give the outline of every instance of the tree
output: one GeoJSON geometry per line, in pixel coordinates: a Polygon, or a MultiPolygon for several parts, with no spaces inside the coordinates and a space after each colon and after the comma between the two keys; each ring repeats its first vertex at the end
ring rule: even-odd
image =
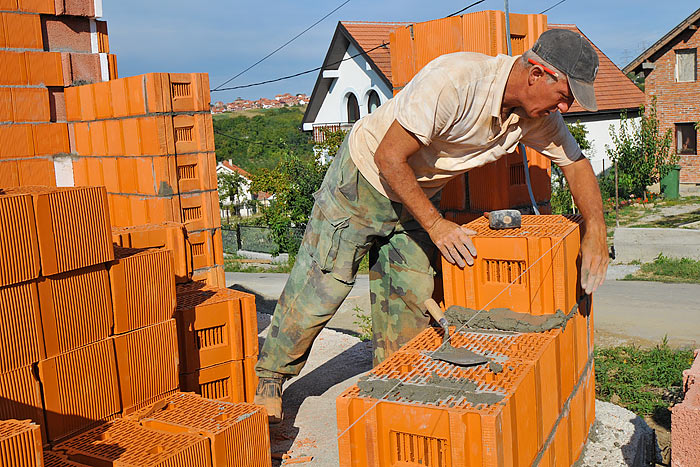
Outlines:
{"type": "Polygon", "coordinates": [[[645,76],[643,72],[637,73],[632,72],[628,72],[627,76],[640,90],[644,92],[645,88],[645,76]]]}
{"type": "Polygon", "coordinates": [[[662,133],[657,115],[655,97],[648,107],[641,106],[639,122],[628,118],[626,113],[622,113],[619,127],[616,131],[612,124],[609,129],[613,144],[613,148],[606,145],[606,150],[611,159],[618,167],[618,178],[621,195],[626,196],[644,197],[647,187],[657,182],[666,175],[677,162],[679,158],[672,150],[672,131],[668,129],[662,133]]]}
{"type": "Polygon", "coordinates": [[[239,215],[241,205],[244,201],[245,193],[245,189],[248,185],[248,181],[243,176],[237,172],[233,172],[232,174],[224,173],[217,175],[220,207],[227,210],[227,221],[230,214],[231,207],[233,207],[234,215],[239,215]],[[228,200],[228,204],[223,203],[228,200]]]}
{"type": "MultiPolygon", "coordinates": [[[[573,207],[572,196],[563,173],[558,166],[553,165],[552,170],[552,186],[551,205],[553,214],[566,214],[571,212],[573,207]]],[[[587,137],[588,131],[580,120],[573,124],[567,124],[569,130],[572,135],[578,144],[582,151],[591,149],[591,144],[587,137]]]]}
{"type": "Polygon", "coordinates": [[[314,145],[314,150],[317,155],[323,154],[329,158],[327,159],[332,159],[338,151],[344,140],[348,132],[348,131],[342,129],[334,130],[324,126],[321,130],[323,137],[323,141],[314,145]]]}

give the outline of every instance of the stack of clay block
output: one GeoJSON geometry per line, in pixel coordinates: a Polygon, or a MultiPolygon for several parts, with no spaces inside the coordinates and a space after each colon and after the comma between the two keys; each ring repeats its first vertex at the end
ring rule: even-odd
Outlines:
{"type": "MultiPolygon", "coordinates": [[[[65,94],[73,159],[74,181],[76,185],[104,185],[108,193],[112,225],[118,228],[132,228],[131,232],[149,230],[151,235],[169,236],[174,223],[184,226],[186,241],[183,251],[181,238],[174,250],[177,271],[196,280],[205,279],[212,285],[223,285],[223,251],[216,175],[213,130],[210,109],[209,83],[207,74],[153,73],[105,82],[68,88],[65,94]],[[160,225],[161,233],[153,233],[154,225],[160,225]]],[[[117,243],[143,248],[126,239],[117,243]]],[[[120,230],[115,235],[128,235],[129,231],[120,230]]]]}
{"type": "Polygon", "coordinates": [[[99,82],[116,76],[116,59],[109,52],[106,23],[96,20],[101,14],[101,0],[2,0],[0,4],[0,142],[0,187],[13,187],[25,185],[57,185],[72,185],[72,167],[67,155],[70,151],[63,88],[79,83],[99,82]]]}
{"type": "Polygon", "coordinates": [[[99,422],[136,410],[178,389],[178,351],[175,319],[175,282],[171,252],[163,249],[140,250],[113,248],[106,193],[103,187],[68,188],[22,187],[0,193],[0,247],[3,259],[0,269],[0,299],[2,314],[0,388],[2,400],[0,414],[4,418],[28,418],[42,426],[46,442],[59,440],[99,422]]]}
{"type": "Polygon", "coordinates": [[[698,439],[700,431],[700,349],[695,351],[695,359],[690,369],[683,371],[683,380],[684,400],[672,408],[672,427],[671,434],[672,438],[671,453],[673,466],[689,466],[697,464],[700,457],[700,443],[698,439]]]}
{"type": "Polygon", "coordinates": [[[44,465],[42,461],[42,444],[40,426],[27,420],[11,420],[0,420],[0,453],[2,453],[2,461],[0,461],[0,465],[7,466],[40,467],[44,465]]]}
{"type": "Polygon", "coordinates": [[[200,282],[177,285],[177,308],[175,316],[177,321],[180,353],[180,386],[183,391],[191,391],[208,398],[231,402],[253,402],[257,379],[254,369],[258,356],[258,339],[257,318],[254,295],[228,289],[208,287],[200,282]]]}
{"type": "Polygon", "coordinates": [[[573,465],[580,456],[595,417],[595,384],[593,368],[593,332],[590,298],[579,302],[581,295],[576,257],[580,243],[580,219],[557,216],[523,216],[522,228],[509,230],[490,230],[486,218],[474,221],[466,225],[477,232],[473,239],[478,255],[473,266],[462,269],[443,262],[445,301],[449,317],[468,307],[497,322],[504,315],[532,324],[556,318],[559,324],[532,328],[515,326],[509,329],[479,327],[481,321],[468,320],[451,327],[453,346],[488,356],[489,362],[465,368],[431,358],[430,354],[442,345],[443,332],[431,328],[424,331],[370,372],[367,377],[337,398],[340,465],[438,465],[446,467],[467,466],[537,465],[546,466],[573,465]]]}

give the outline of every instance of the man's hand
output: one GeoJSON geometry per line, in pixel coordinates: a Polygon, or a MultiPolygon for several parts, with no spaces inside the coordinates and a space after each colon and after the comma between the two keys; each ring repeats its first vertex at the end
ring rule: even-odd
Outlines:
{"type": "Polygon", "coordinates": [[[453,264],[457,264],[460,268],[464,268],[466,264],[471,266],[474,262],[473,258],[477,255],[476,249],[470,237],[476,234],[474,230],[467,229],[457,224],[440,217],[428,230],[431,239],[438,248],[447,261],[453,264]]]}
{"type": "Polygon", "coordinates": [[[587,227],[581,243],[581,254],[582,258],[581,271],[581,285],[586,294],[592,294],[605,279],[609,260],[606,238],[606,233],[605,229],[593,231],[587,227]]]}

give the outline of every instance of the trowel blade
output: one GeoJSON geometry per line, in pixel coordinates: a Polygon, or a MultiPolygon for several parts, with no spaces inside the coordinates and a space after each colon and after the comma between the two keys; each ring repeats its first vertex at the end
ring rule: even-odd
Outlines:
{"type": "Polygon", "coordinates": [[[463,348],[457,348],[447,345],[431,354],[431,358],[460,366],[473,366],[489,362],[488,358],[482,355],[463,348]]]}

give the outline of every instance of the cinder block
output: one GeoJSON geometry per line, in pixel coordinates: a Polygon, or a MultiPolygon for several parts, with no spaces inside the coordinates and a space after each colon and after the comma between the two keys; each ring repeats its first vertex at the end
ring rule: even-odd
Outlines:
{"type": "Polygon", "coordinates": [[[17,0],[20,11],[26,12],[48,14],[55,14],[55,8],[53,0],[17,0]]]}
{"type": "Polygon", "coordinates": [[[28,194],[32,196],[33,205],[36,221],[42,269],[42,275],[52,275],[110,261],[114,258],[106,197],[106,193],[103,187],[64,188],[36,187],[22,187],[6,190],[10,194],[28,194]]]}
{"type": "Polygon", "coordinates": [[[487,219],[482,217],[465,226],[477,232],[472,238],[478,253],[473,266],[460,268],[443,259],[442,266],[445,306],[458,305],[476,309],[505,307],[514,311],[539,315],[553,313],[559,310],[568,313],[576,305],[578,297],[583,295],[580,291],[579,271],[576,264],[576,260],[580,246],[579,217],[543,216],[523,216],[522,227],[518,229],[490,230],[487,219]],[[502,293],[505,288],[509,293],[502,293]]]}
{"type": "Polygon", "coordinates": [[[41,19],[41,28],[43,31],[44,46],[48,51],[93,53],[98,51],[92,49],[90,19],[85,17],[61,15],[59,16],[43,16],[41,19]]]}
{"type": "MultiPolygon", "coordinates": [[[[24,122],[48,122],[50,118],[49,96],[47,88],[3,88],[11,92],[12,114],[11,118],[5,121],[24,122]]],[[[29,15],[19,15],[23,17],[29,15]]]]}
{"type": "Polygon", "coordinates": [[[27,67],[24,52],[0,51],[0,82],[4,85],[29,85],[28,80],[27,67]]]}
{"type": "Polygon", "coordinates": [[[34,154],[38,156],[60,154],[65,154],[70,152],[70,148],[67,123],[39,123],[31,126],[34,142],[34,154]]]}
{"type": "Polygon", "coordinates": [[[117,367],[113,342],[107,339],[77,349],[39,362],[39,373],[43,388],[48,436],[50,441],[55,441],[111,418],[120,412],[119,386],[117,378],[117,367]]]}
{"type": "Polygon", "coordinates": [[[177,336],[175,320],[173,319],[113,337],[117,358],[117,365],[119,372],[120,393],[124,413],[128,413],[160,400],[169,394],[178,389],[178,355],[177,336]]]}
{"type": "Polygon", "coordinates": [[[175,281],[172,252],[164,249],[160,250],[152,249],[148,250],[116,247],[115,252],[115,261],[110,265],[109,273],[114,309],[114,334],[120,334],[165,321],[173,318],[176,304],[175,293],[175,281]]]}
{"type": "Polygon", "coordinates": [[[112,230],[112,236],[114,244],[127,248],[165,248],[172,252],[174,263],[174,271],[176,278],[176,282],[188,281],[191,269],[185,237],[186,232],[183,224],[170,222],[162,224],[149,224],[123,228],[115,226],[112,230]]]}
{"type": "Polygon", "coordinates": [[[12,13],[7,12],[1,14],[5,36],[4,39],[4,47],[20,49],[43,49],[42,33],[40,17],[39,15],[12,13]]]}
{"type": "Polygon", "coordinates": [[[0,288],[0,343],[0,373],[5,373],[38,362],[44,355],[39,306],[39,299],[36,285],[33,281],[0,288]]]}
{"type": "Polygon", "coordinates": [[[214,153],[202,153],[198,154],[193,154],[177,156],[177,174],[179,193],[199,191],[205,191],[217,189],[215,174],[216,174],[216,162],[214,153]]]}
{"type": "MultiPolygon", "coordinates": [[[[16,195],[0,194],[0,238],[4,238],[0,245],[0,257],[4,258],[0,263],[0,287],[2,287],[38,278],[40,269],[40,260],[33,206],[31,196],[27,195],[16,195]]],[[[4,168],[0,167],[0,173],[4,173],[4,168]]]]}
{"type": "Polygon", "coordinates": [[[19,368],[19,369],[0,374],[0,419],[8,419],[29,420],[41,426],[42,436],[46,440],[44,416],[42,398],[41,386],[34,370],[34,365],[19,368]]]}
{"type": "Polygon", "coordinates": [[[42,278],[38,283],[41,315],[41,323],[47,357],[52,357],[107,338],[112,332],[112,305],[110,293],[110,283],[107,269],[103,264],[87,268],[42,278]]]}
{"type": "Polygon", "coordinates": [[[4,142],[0,147],[0,159],[7,158],[16,158],[33,156],[35,151],[33,138],[32,125],[24,124],[14,124],[12,125],[0,125],[0,140],[4,142]]]}
{"type": "Polygon", "coordinates": [[[211,444],[213,465],[231,467],[270,467],[271,463],[269,432],[267,415],[263,407],[246,404],[234,404],[211,400],[189,393],[177,393],[161,403],[147,409],[135,416],[144,427],[161,431],[178,433],[184,431],[196,432],[209,438],[211,444]]]}
{"type": "Polygon", "coordinates": [[[44,465],[42,459],[42,444],[40,426],[27,420],[0,420],[0,465],[14,466],[41,467],[44,465]]]}
{"type": "Polygon", "coordinates": [[[244,369],[243,360],[236,360],[201,369],[193,373],[185,374],[180,374],[180,383],[182,391],[193,392],[202,396],[208,399],[213,399],[228,402],[253,402],[246,400],[244,369]]]}
{"type": "Polygon", "coordinates": [[[210,443],[205,436],[185,431],[175,433],[147,428],[130,419],[119,419],[74,437],[56,446],[55,450],[65,452],[70,459],[76,459],[85,464],[94,466],[113,465],[136,465],[146,467],[175,466],[202,467],[212,467],[210,443]]]}
{"type": "Polygon", "coordinates": [[[64,86],[64,70],[60,53],[56,52],[30,51],[24,52],[26,61],[27,77],[28,85],[59,86],[64,86]]]}

